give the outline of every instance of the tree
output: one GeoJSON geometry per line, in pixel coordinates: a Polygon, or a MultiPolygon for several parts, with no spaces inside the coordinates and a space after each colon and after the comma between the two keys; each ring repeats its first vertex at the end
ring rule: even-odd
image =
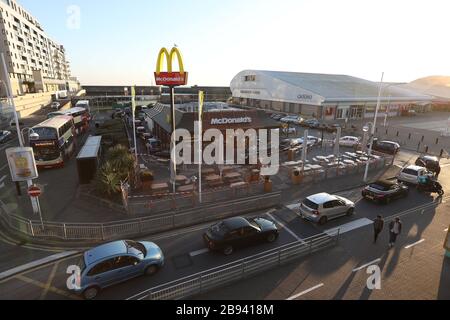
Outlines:
{"type": "Polygon", "coordinates": [[[109,197],[111,197],[120,192],[120,182],[122,181],[121,177],[119,173],[111,162],[106,162],[101,168],[98,173],[95,180],[95,185],[97,190],[101,193],[109,197]]]}

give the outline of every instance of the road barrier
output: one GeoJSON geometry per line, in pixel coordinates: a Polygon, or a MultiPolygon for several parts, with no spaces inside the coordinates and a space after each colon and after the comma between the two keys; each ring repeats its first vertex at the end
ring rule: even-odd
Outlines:
{"type": "Polygon", "coordinates": [[[271,269],[288,263],[302,257],[337,244],[339,239],[339,229],[334,235],[322,234],[303,240],[292,243],[246,258],[218,267],[174,281],[152,288],[130,298],[127,300],[175,300],[188,298],[237,281],[245,279],[271,269]]]}
{"type": "Polygon", "coordinates": [[[52,238],[64,240],[103,241],[107,241],[156,233],[221,219],[249,212],[271,208],[280,204],[281,200],[281,192],[276,192],[267,194],[234,200],[217,204],[205,206],[201,206],[187,211],[178,212],[170,214],[106,223],[85,223],[75,223],[41,222],[27,219],[11,214],[3,202],[0,202],[0,220],[10,228],[22,234],[35,238],[52,238]]]}

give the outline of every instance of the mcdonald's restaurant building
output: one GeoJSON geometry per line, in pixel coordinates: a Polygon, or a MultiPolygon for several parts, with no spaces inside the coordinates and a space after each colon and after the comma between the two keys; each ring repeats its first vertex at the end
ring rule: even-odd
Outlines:
{"type": "MultiPolygon", "coordinates": [[[[373,119],[378,100],[379,88],[379,83],[344,75],[335,75],[253,70],[245,70],[236,75],[231,82],[232,99],[234,104],[268,111],[302,115],[307,118],[316,118],[320,120],[344,120],[373,119]]],[[[379,116],[399,116],[411,109],[420,112],[431,111],[432,97],[408,89],[402,88],[395,84],[383,84],[379,116]]]]}
{"type": "MultiPolygon", "coordinates": [[[[227,129],[243,129],[244,131],[248,129],[280,129],[280,124],[269,117],[265,111],[251,108],[244,108],[227,104],[222,102],[205,102],[202,123],[204,132],[209,129],[218,129],[225,136],[227,129]]],[[[171,110],[169,105],[158,103],[151,110],[147,111],[147,120],[149,128],[155,137],[161,140],[162,146],[164,150],[170,150],[171,135],[172,131],[171,120],[171,110]]],[[[176,113],[175,117],[176,129],[187,129],[194,137],[195,122],[198,121],[198,108],[197,103],[190,103],[176,105],[176,113]]]]}

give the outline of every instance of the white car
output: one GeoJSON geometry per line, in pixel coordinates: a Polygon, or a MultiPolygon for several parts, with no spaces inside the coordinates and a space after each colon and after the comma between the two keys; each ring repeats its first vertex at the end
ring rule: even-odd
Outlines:
{"type": "Polygon", "coordinates": [[[432,174],[426,169],[426,168],[414,165],[410,165],[402,170],[397,177],[399,183],[400,182],[401,182],[414,185],[418,185],[419,181],[419,177],[432,174]]]}
{"type": "Polygon", "coordinates": [[[350,216],[354,214],[355,208],[355,203],[345,198],[335,195],[331,195],[327,193],[320,193],[306,198],[300,205],[300,216],[304,219],[323,225],[327,223],[330,220],[345,216],[350,216]]]}
{"type": "Polygon", "coordinates": [[[54,102],[51,104],[51,108],[56,110],[60,110],[59,109],[61,106],[59,102],[54,102]]]}
{"type": "Polygon", "coordinates": [[[281,119],[280,120],[281,122],[286,123],[295,124],[299,124],[303,122],[304,120],[304,119],[298,116],[288,116],[281,119]]]}
{"type": "Polygon", "coordinates": [[[290,127],[288,128],[283,128],[282,131],[284,134],[295,134],[297,133],[297,129],[294,127],[290,127]]]}
{"type": "MultiPolygon", "coordinates": [[[[307,136],[307,142],[308,146],[311,145],[317,145],[321,143],[322,141],[322,139],[314,136],[307,136]]],[[[303,144],[303,138],[300,138],[299,141],[300,144],[303,144]]]]}
{"type": "Polygon", "coordinates": [[[357,146],[360,142],[360,138],[352,136],[345,136],[341,138],[340,137],[339,144],[340,146],[347,147],[353,147],[357,146]]]}

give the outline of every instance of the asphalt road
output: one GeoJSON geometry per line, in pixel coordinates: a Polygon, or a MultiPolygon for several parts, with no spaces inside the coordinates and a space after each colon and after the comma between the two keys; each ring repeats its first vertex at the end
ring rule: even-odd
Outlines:
{"type": "MultiPolygon", "coordinates": [[[[341,194],[357,203],[356,214],[351,217],[341,218],[321,227],[298,218],[295,204],[284,207],[278,210],[274,209],[268,212],[257,212],[251,216],[262,216],[270,214],[281,229],[279,240],[272,244],[263,244],[237,251],[231,256],[224,256],[218,253],[211,253],[206,250],[202,240],[202,235],[207,226],[200,226],[159,236],[149,237],[142,239],[156,242],[162,249],[166,257],[166,264],[162,270],[153,277],[140,277],[105,290],[100,294],[99,299],[127,299],[153,287],[203,271],[263,252],[276,247],[310,237],[336,227],[343,227],[343,233],[349,233],[359,229],[361,222],[368,223],[379,214],[389,217],[424,204],[433,202],[434,198],[420,194],[413,190],[408,198],[396,201],[387,206],[381,206],[362,201],[360,195],[360,189],[354,189],[341,194]]],[[[65,289],[67,276],[65,272],[68,266],[76,263],[79,257],[73,257],[44,267],[21,274],[0,283],[0,299],[77,299],[65,289]]]]}

